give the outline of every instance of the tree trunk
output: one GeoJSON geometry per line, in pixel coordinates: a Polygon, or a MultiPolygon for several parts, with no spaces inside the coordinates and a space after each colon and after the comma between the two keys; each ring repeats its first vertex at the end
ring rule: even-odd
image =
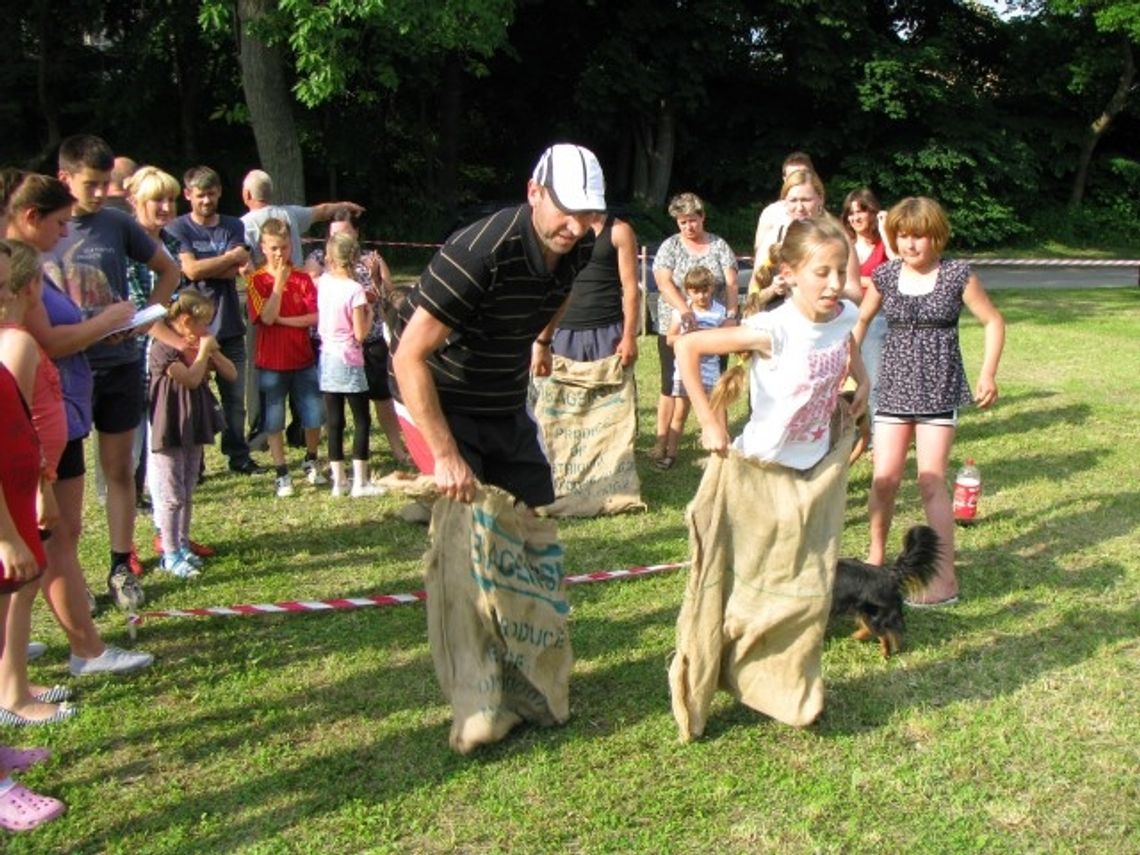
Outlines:
{"type": "Polygon", "coordinates": [[[188,68],[195,47],[201,47],[191,38],[185,37],[182,33],[175,31],[172,37],[171,50],[175,81],[179,95],[179,121],[182,153],[184,161],[192,164],[198,162],[197,127],[196,117],[201,76],[188,68]]]}
{"type": "Polygon", "coordinates": [[[664,206],[669,189],[675,150],[676,134],[675,114],[671,102],[662,99],[657,128],[656,143],[650,157],[650,202],[655,207],[664,206]]]}
{"type": "Polygon", "coordinates": [[[440,167],[438,188],[438,197],[443,206],[447,223],[455,222],[458,216],[458,172],[462,101],[462,87],[463,81],[461,60],[455,52],[449,52],[444,61],[440,129],[440,167]]]}
{"type": "Polygon", "coordinates": [[[1121,74],[1116,88],[1101,114],[1091,124],[1082,147],[1072,187],[1069,206],[1077,209],[1082,203],[1087,184],[1089,169],[1094,152],[1099,142],[1108,130],[1116,116],[1125,108],[1135,77],[1135,66],[1131,43],[1127,35],[1122,35],[1120,41],[1123,53],[1121,74]]]}
{"type": "Polygon", "coordinates": [[[652,121],[644,119],[636,121],[634,128],[635,141],[632,174],[632,189],[634,197],[649,207],[658,208],[664,205],[668,194],[675,149],[675,115],[671,103],[663,99],[659,105],[659,111],[652,121]]]}
{"type": "Polygon", "coordinates": [[[242,85],[262,168],[272,176],[274,188],[273,201],[285,204],[305,204],[303,166],[299,139],[292,115],[293,100],[286,83],[283,56],[278,47],[267,45],[250,32],[250,24],[261,18],[276,5],[272,0],[237,0],[240,35],[239,61],[241,68],[242,85]]]}
{"type": "Polygon", "coordinates": [[[48,2],[42,0],[36,4],[36,30],[38,46],[36,69],[37,98],[46,127],[46,138],[40,152],[27,163],[27,168],[34,170],[41,170],[49,174],[55,174],[57,167],[56,163],[49,160],[58,148],[61,141],[61,135],[58,106],[52,94],[52,82],[48,79],[51,74],[52,64],[49,59],[55,38],[52,33],[54,29],[48,2]]]}

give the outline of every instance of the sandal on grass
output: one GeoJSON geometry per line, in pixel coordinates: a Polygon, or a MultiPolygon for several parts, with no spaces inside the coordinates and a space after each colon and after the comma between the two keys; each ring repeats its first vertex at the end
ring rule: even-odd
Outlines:
{"type": "Polygon", "coordinates": [[[30,830],[63,814],[66,809],[64,803],[51,797],[39,795],[20,784],[16,784],[0,797],[0,827],[10,831],[23,831],[30,830]]]}
{"type": "Polygon", "coordinates": [[[653,465],[660,470],[668,470],[674,465],[675,459],[673,456],[665,455],[653,460],[653,465]]]}
{"type": "Polygon", "coordinates": [[[72,688],[58,684],[33,695],[34,700],[44,703],[52,703],[57,704],[61,702],[71,700],[74,694],[72,688]]]}
{"type": "Polygon", "coordinates": [[[45,748],[20,749],[7,746],[0,746],[0,770],[11,772],[25,771],[32,766],[45,761],[50,757],[51,751],[45,748]]]}
{"type": "Polygon", "coordinates": [[[0,725],[16,727],[44,725],[51,724],[69,719],[78,712],[78,708],[64,702],[59,704],[55,712],[51,715],[43,719],[30,719],[5,708],[0,708],[0,725]]]}

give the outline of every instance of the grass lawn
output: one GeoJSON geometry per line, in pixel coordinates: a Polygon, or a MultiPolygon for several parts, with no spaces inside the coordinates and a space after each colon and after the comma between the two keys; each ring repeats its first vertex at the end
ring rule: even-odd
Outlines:
{"type": "MultiPolygon", "coordinates": [[[[828,707],[818,723],[802,731],[779,725],[720,695],[704,739],[681,746],[669,708],[666,669],[684,583],[682,573],[572,588],[572,719],[562,729],[520,729],[503,743],[462,759],[447,749],[449,718],[432,670],[422,605],[310,614],[150,620],[139,629],[138,645],[159,657],[149,674],[81,681],[81,716],[47,729],[5,733],[6,743],[51,746],[54,759],[21,777],[31,788],[64,798],[69,814],[35,832],[2,838],[0,848],[10,853],[701,852],[1140,852],[1140,571],[1136,557],[1140,511],[1140,292],[995,292],[1009,325],[999,404],[990,412],[964,414],[952,463],[975,457],[985,478],[980,523],[957,535],[963,602],[951,611],[910,612],[903,653],[885,662],[874,645],[851,641],[847,624],[829,634],[823,655],[828,707]]],[[[195,535],[221,550],[198,581],[146,576],[149,607],[161,610],[419,590],[426,530],[400,521],[396,497],[339,501],[303,483],[291,500],[275,499],[269,475],[248,479],[230,475],[212,450],[208,478],[197,495],[195,535]]],[[[701,473],[691,438],[673,471],[656,472],[638,455],[648,513],[561,524],[569,574],[686,559],[685,509],[701,473]]],[[[64,638],[40,602],[32,634],[51,648],[31,669],[34,681],[67,682],[64,638]]],[[[863,459],[852,472],[843,554],[864,554],[869,464],[863,459]]],[[[107,544],[101,508],[90,500],[83,560],[93,589],[101,592],[107,544]]],[[[648,337],[641,342],[641,448],[650,445],[655,401],[656,348],[648,337]]],[[[922,517],[913,481],[901,493],[893,540],[922,517]]],[[[971,378],[980,362],[980,328],[968,318],[962,336],[971,378]]],[[[107,610],[97,619],[108,641],[129,645],[124,618],[107,610]]],[[[138,542],[144,559],[153,561],[149,523],[140,520],[138,542]]]]}

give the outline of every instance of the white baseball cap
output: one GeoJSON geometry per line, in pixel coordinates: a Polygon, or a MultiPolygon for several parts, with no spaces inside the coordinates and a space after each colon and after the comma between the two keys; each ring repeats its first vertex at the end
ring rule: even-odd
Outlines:
{"type": "Polygon", "coordinates": [[[550,146],[544,151],[535,168],[532,177],[536,183],[548,189],[557,206],[568,213],[599,212],[606,210],[604,175],[598,159],[590,150],[574,144],[563,143],[550,146]]]}

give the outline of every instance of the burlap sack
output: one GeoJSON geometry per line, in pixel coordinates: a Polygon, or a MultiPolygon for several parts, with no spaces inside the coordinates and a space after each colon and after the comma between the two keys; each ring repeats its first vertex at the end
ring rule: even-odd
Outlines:
{"type": "Polygon", "coordinates": [[[545,725],[563,724],[569,716],[569,678],[573,660],[567,624],[569,608],[563,585],[563,555],[555,523],[516,512],[513,497],[494,487],[479,487],[472,506],[442,498],[435,502],[431,524],[431,545],[425,557],[429,644],[440,685],[454,712],[449,744],[456,751],[466,754],[479,745],[500,740],[516,724],[523,720],[545,725]]]}
{"type": "Polygon", "coordinates": [[[726,689],[748,706],[794,727],[810,724],[822,712],[824,696],[820,660],[844,515],[849,456],[854,433],[842,430],[828,455],[807,473],[731,453],[726,458],[711,456],[696,495],[688,509],[691,568],[677,626],[677,649],[668,672],[673,710],[683,742],[700,736],[705,729],[709,707],[718,686],[726,689]]]}
{"type": "Polygon", "coordinates": [[[633,368],[623,368],[617,355],[593,362],[579,362],[554,355],[552,374],[545,378],[535,378],[532,385],[532,406],[551,462],[555,485],[556,502],[539,510],[543,515],[585,517],[646,509],[640,494],[640,483],[635,464],[634,446],[637,429],[636,387],[633,368]]]}

